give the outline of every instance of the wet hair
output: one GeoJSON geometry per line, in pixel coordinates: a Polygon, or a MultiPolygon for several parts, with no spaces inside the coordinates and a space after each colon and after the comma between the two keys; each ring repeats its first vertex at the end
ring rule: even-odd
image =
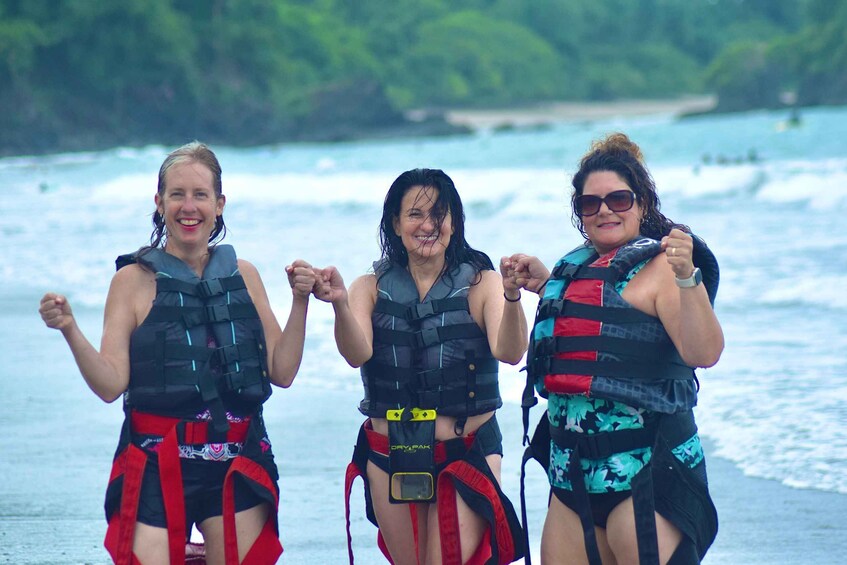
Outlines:
{"type": "Polygon", "coordinates": [[[453,232],[445,252],[445,272],[449,274],[462,263],[470,263],[478,272],[487,269],[494,270],[491,260],[484,252],[473,249],[465,239],[464,226],[465,217],[462,203],[452,179],[441,170],[435,169],[418,168],[404,172],[393,182],[385,198],[379,233],[382,258],[405,268],[409,263],[408,253],[400,237],[395,232],[394,223],[401,213],[402,199],[411,188],[420,187],[437,191],[431,211],[432,219],[438,231],[448,212],[451,216],[453,232]]]}
{"type": "Polygon", "coordinates": [[[582,217],[577,214],[576,199],[583,194],[584,185],[590,173],[606,171],[616,173],[635,193],[637,202],[643,213],[640,231],[641,235],[659,240],[670,232],[674,227],[690,233],[690,229],[684,225],[675,223],[660,212],[660,201],[656,191],[655,182],[644,164],[644,160],[640,148],[623,133],[614,133],[601,140],[595,141],[581,160],[579,168],[572,180],[573,192],[571,197],[572,215],[572,222],[588,241],[588,236],[585,230],[582,217]]]}
{"type": "MultiPolygon", "coordinates": [[[[159,171],[157,192],[160,198],[164,198],[166,188],[165,183],[166,174],[174,165],[186,163],[197,163],[203,165],[212,172],[213,180],[213,186],[216,200],[222,196],[222,170],[216,155],[208,146],[198,141],[194,141],[180,147],[169,154],[162,163],[159,171]]],[[[153,214],[152,221],[154,228],[151,234],[149,248],[164,247],[167,240],[164,219],[157,209],[153,214]]],[[[226,233],[226,228],[222,214],[216,217],[215,226],[209,237],[209,244],[214,245],[224,238],[226,233]]]]}

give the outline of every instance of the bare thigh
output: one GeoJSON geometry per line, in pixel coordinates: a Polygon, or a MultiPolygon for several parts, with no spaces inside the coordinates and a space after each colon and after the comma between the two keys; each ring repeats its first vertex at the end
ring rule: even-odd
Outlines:
{"type": "MultiPolygon", "coordinates": [[[[264,527],[270,514],[271,508],[270,503],[264,503],[235,514],[236,535],[238,544],[238,551],[239,561],[243,560],[264,527]]],[[[225,565],[225,553],[223,519],[220,515],[206,519],[197,526],[203,535],[206,549],[206,565],[225,565]]]]}
{"type": "MultiPolygon", "coordinates": [[[[632,498],[630,497],[615,507],[609,515],[607,522],[607,533],[610,545],[619,565],[638,564],[638,551],[632,498]]],[[[660,514],[655,514],[660,559],[660,563],[666,564],[682,539],[682,534],[678,528],[660,514]]]]}
{"type": "MultiPolygon", "coordinates": [[[[389,502],[388,489],[388,474],[369,461],[367,465],[367,474],[372,502],[381,534],[396,565],[417,565],[418,561],[415,551],[414,531],[410,511],[410,504],[393,504],[389,502]]],[[[424,512],[427,505],[421,504],[418,508],[419,539],[426,540],[426,521],[424,512]]]]}
{"type": "MultiPolygon", "coordinates": [[[[588,565],[588,560],[581,521],[576,513],[565,505],[555,496],[551,496],[550,502],[542,533],[541,548],[541,565],[588,565]]],[[[595,534],[600,555],[604,565],[618,565],[607,540],[606,530],[595,527],[595,534]]]]}
{"type": "Polygon", "coordinates": [[[145,565],[169,565],[169,556],[168,533],[166,528],[157,527],[137,522],[135,528],[133,546],[133,553],[140,562],[145,565]]]}
{"type": "MultiPolygon", "coordinates": [[[[488,525],[486,521],[468,506],[461,496],[457,496],[457,508],[461,549],[462,562],[466,562],[475,552],[479,546],[488,525]]],[[[437,505],[433,504],[429,506],[427,517],[427,529],[430,534],[427,538],[425,562],[427,565],[441,563],[442,560],[437,505]]],[[[494,454],[486,457],[489,466],[499,485],[502,456],[494,454]]]]}

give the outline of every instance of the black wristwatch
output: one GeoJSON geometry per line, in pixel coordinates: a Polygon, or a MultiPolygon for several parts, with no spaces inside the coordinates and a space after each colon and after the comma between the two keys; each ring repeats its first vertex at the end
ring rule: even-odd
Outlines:
{"type": "Polygon", "coordinates": [[[702,274],[699,268],[695,267],[693,272],[689,277],[685,279],[681,279],[675,276],[675,281],[677,286],[681,288],[690,288],[698,286],[702,281],[702,274]]]}

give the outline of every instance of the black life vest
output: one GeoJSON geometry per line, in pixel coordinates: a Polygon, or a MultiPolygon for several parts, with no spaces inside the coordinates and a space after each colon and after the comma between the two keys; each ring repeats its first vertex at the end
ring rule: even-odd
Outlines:
{"type": "Polygon", "coordinates": [[[415,283],[407,269],[384,260],[374,264],[377,281],[377,299],[372,317],[373,329],[373,356],[361,368],[365,396],[360,405],[360,411],[367,416],[384,418],[387,410],[410,407],[434,408],[441,414],[462,418],[495,410],[502,405],[498,382],[498,361],[492,356],[486,336],[470,314],[467,296],[478,271],[469,264],[462,264],[439,279],[421,302],[415,283]]]}
{"type": "Polygon", "coordinates": [[[253,414],[272,393],[266,365],[266,346],[261,322],[238,269],[235,252],[230,245],[219,245],[209,249],[210,257],[201,279],[180,259],[160,249],[150,249],[119,257],[116,262],[118,269],[128,264],[137,263],[156,273],[157,293],[150,314],[133,332],[130,341],[130,383],[125,398],[126,406],[146,412],[188,419],[209,408],[216,432],[227,430],[226,410],[240,416],[253,414]]]}

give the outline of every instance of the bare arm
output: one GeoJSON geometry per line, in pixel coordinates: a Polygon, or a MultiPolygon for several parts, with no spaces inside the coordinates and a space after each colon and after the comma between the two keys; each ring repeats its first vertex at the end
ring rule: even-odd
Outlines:
{"type": "Polygon", "coordinates": [[[131,333],[139,325],[135,309],[139,295],[145,294],[145,285],[155,284],[152,274],[144,272],[139,266],[129,266],[117,272],[112,280],[106,302],[104,313],[104,326],[99,353],[84,335],[76,322],[69,304],[64,296],[48,292],[41,300],[39,312],[46,325],[61,331],[72,352],[82,375],[91,390],[105,402],[111,403],[125,392],[129,384],[129,345],[131,333]]]}
{"type": "Polygon", "coordinates": [[[373,328],[371,319],[376,300],[376,275],[365,275],[358,278],[350,285],[349,291],[345,288],[342,277],[335,267],[331,266],[319,271],[316,295],[319,299],[332,303],[335,313],[335,337],[338,350],[351,367],[360,367],[373,356],[373,328]]]}
{"type": "Polygon", "coordinates": [[[261,320],[267,347],[269,377],[272,383],[284,388],[291,385],[298,371],[302,359],[305,337],[305,328],[309,296],[314,284],[314,272],[310,265],[304,261],[298,259],[286,268],[293,295],[291,309],[285,328],[281,330],[278,322],[270,306],[266,290],[257,269],[249,262],[239,259],[239,268],[261,320]]]}
{"type": "MultiPolygon", "coordinates": [[[[490,348],[494,357],[499,360],[514,365],[519,363],[527,349],[528,341],[527,323],[522,305],[520,303],[520,292],[514,281],[514,276],[506,275],[503,279],[494,271],[483,271],[481,282],[471,288],[469,300],[473,301],[481,294],[483,302],[483,317],[490,348]],[[515,301],[506,301],[504,295],[518,299],[515,301]]],[[[506,272],[511,268],[505,257],[501,262],[501,271],[506,272]]]]}
{"type": "Polygon", "coordinates": [[[656,257],[649,266],[655,263],[658,286],[655,304],[658,315],[684,361],[690,366],[705,367],[713,366],[719,359],[724,347],[724,339],[721,327],[710,304],[704,284],[689,288],[678,288],[674,281],[675,276],[681,279],[688,278],[693,272],[692,252],[693,248],[691,237],[679,230],[675,229],[661,242],[666,252],[664,256],[656,257]]]}

